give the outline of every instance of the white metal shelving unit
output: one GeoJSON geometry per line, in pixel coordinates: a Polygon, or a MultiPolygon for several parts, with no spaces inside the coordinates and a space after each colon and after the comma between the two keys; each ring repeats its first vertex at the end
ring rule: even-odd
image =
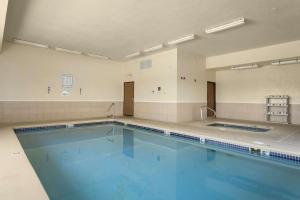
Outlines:
{"type": "Polygon", "coordinates": [[[287,95],[270,95],[266,97],[266,120],[267,122],[280,123],[284,123],[289,124],[289,115],[290,117],[289,108],[289,96],[287,95]]]}

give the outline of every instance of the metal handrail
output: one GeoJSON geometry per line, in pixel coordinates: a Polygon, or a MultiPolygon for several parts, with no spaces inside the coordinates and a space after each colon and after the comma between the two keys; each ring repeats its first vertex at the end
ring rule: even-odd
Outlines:
{"type": "Polygon", "coordinates": [[[106,112],[107,117],[110,117],[115,118],[115,107],[116,103],[114,102],[112,103],[111,103],[106,112]],[[109,111],[110,112],[113,107],[113,111],[112,115],[109,115],[109,111]]]}
{"type": "Polygon", "coordinates": [[[203,110],[205,108],[213,112],[214,113],[213,117],[216,117],[216,111],[208,106],[206,105],[202,106],[201,105],[200,110],[201,120],[204,121],[203,110]]]}
{"type": "Polygon", "coordinates": [[[114,142],[115,132],[114,128],[110,129],[105,135],[106,139],[111,142],[114,142]],[[109,137],[110,133],[112,133],[112,138],[109,137]]]}

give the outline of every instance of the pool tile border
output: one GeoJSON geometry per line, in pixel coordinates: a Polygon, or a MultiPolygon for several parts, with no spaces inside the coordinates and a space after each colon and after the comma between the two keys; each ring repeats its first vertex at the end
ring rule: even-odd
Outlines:
{"type": "Polygon", "coordinates": [[[170,132],[170,136],[183,139],[187,140],[191,140],[200,142],[200,138],[198,137],[188,135],[175,132],[170,132]]]}
{"type": "Polygon", "coordinates": [[[143,130],[151,131],[162,135],[165,134],[165,131],[161,129],[153,128],[139,125],[131,124],[126,124],[127,127],[134,128],[138,129],[143,130]]]}
{"type": "Polygon", "coordinates": [[[72,125],[75,127],[83,127],[94,126],[108,124],[120,125],[124,125],[124,123],[116,121],[101,121],[99,122],[92,122],[80,123],[76,123],[72,125]]]}
{"type": "Polygon", "coordinates": [[[123,125],[123,126],[126,125],[122,122],[114,121],[102,121],[100,122],[95,122],[77,123],[71,124],[73,123],[71,123],[59,125],[39,126],[32,127],[18,128],[13,129],[16,134],[21,134],[34,132],[52,130],[68,128],[72,128],[76,127],[76,128],[80,127],[84,127],[102,125],[106,124],[123,125]]]}
{"type": "Polygon", "coordinates": [[[18,128],[14,129],[14,132],[17,134],[22,134],[35,132],[42,131],[51,130],[62,129],[67,128],[67,125],[52,125],[50,126],[44,126],[32,127],[22,128],[18,128]]]}
{"type": "Polygon", "coordinates": [[[250,148],[246,146],[239,145],[231,143],[223,142],[215,140],[207,139],[205,139],[205,144],[216,146],[226,149],[234,150],[240,152],[245,152],[249,153],[250,152],[250,148]]]}
{"type": "Polygon", "coordinates": [[[287,160],[293,162],[297,164],[300,164],[300,156],[291,155],[283,153],[272,151],[270,151],[269,156],[276,159],[281,160],[287,160]]]}

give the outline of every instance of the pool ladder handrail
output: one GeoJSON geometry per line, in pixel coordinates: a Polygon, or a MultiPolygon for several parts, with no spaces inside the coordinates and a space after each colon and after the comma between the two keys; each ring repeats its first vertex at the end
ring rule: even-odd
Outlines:
{"type": "Polygon", "coordinates": [[[108,141],[113,143],[114,141],[115,134],[115,130],[114,127],[112,128],[106,133],[105,132],[105,136],[108,141]],[[111,137],[112,135],[112,138],[109,137],[110,135],[110,133],[112,133],[111,137]]]}
{"type": "Polygon", "coordinates": [[[116,117],[115,112],[115,107],[116,103],[114,102],[112,102],[108,108],[106,112],[106,116],[108,117],[112,117],[114,119],[116,117]],[[111,114],[108,113],[113,109],[113,113],[111,114]]]}
{"type": "Polygon", "coordinates": [[[204,113],[203,115],[204,110],[203,112],[204,108],[206,108],[208,110],[212,111],[214,115],[213,114],[213,118],[216,118],[216,111],[208,106],[206,105],[200,107],[200,112],[201,120],[204,121],[204,113]]]}

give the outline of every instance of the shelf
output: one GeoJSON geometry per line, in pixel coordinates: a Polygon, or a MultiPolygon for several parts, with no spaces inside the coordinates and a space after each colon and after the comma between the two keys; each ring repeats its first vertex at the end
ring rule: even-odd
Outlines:
{"type": "Polygon", "coordinates": [[[290,96],[282,95],[276,95],[272,96],[269,96],[266,98],[271,99],[288,99],[289,97],[290,96]]]}
{"type": "Polygon", "coordinates": [[[288,113],[280,114],[282,113],[267,113],[267,115],[272,116],[288,116],[288,113]]]}
{"type": "Polygon", "coordinates": [[[290,124],[288,122],[276,121],[264,121],[267,123],[280,124],[290,124]]]}
{"type": "Polygon", "coordinates": [[[287,104],[283,105],[282,103],[282,105],[278,104],[267,104],[268,107],[288,107],[288,105],[287,104]]]}
{"type": "Polygon", "coordinates": [[[266,121],[270,122],[279,123],[289,123],[289,96],[287,95],[270,95],[266,97],[266,121]]]}

